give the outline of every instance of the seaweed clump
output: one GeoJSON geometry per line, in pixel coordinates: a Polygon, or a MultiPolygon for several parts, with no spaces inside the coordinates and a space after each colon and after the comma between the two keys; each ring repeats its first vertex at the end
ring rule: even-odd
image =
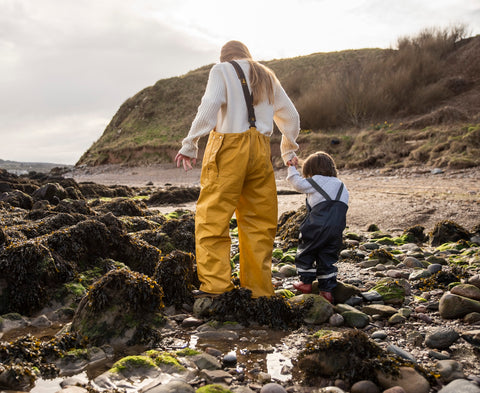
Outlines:
{"type": "Polygon", "coordinates": [[[466,274],[457,268],[452,268],[452,271],[446,271],[442,270],[428,277],[420,278],[418,282],[413,285],[414,288],[423,291],[428,291],[434,289],[441,289],[445,290],[449,289],[449,285],[453,283],[457,283],[462,281],[462,278],[466,278],[466,274]]]}
{"type": "Polygon", "coordinates": [[[374,250],[368,255],[369,259],[378,259],[380,263],[395,262],[399,262],[394,258],[393,254],[384,249],[377,249],[375,250],[374,250]]]}
{"type": "Polygon", "coordinates": [[[309,383],[321,378],[343,379],[351,384],[361,380],[370,380],[378,384],[377,374],[383,373],[399,377],[399,368],[405,366],[414,368],[433,382],[432,375],[421,367],[414,364],[393,354],[386,352],[363,332],[358,330],[349,330],[342,333],[335,332],[319,336],[313,336],[299,356],[297,367],[303,372],[309,383]]]}
{"type": "Polygon", "coordinates": [[[470,233],[465,229],[456,223],[450,220],[445,220],[435,224],[434,228],[430,234],[431,241],[431,245],[435,247],[440,245],[444,243],[452,242],[456,242],[460,240],[470,240],[470,233]]]}
{"type": "Polygon", "coordinates": [[[307,215],[307,211],[305,206],[301,206],[297,211],[290,211],[284,213],[280,216],[277,231],[277,237],[280,238],[283,250],[287,250],[298,246],[299,229],[300,225],[307,215]]]}
{"type": "Polygon", "coordinates": [[[162,313],[164,307],[163,300],[163,291],[157,282],[145,275],[125,269],[111,270],[94,284],[79,305],[72,322],[72,330],[87,338],[89,342],[98,345],[115,342],[134,344],[149,337],[158,337],[153,331],[164,323],[162,313]]]}
{"type": "Polygon", "coordinates": [[[244,288],[237,288],[215,298],[211,306],[208,310],[208,316],[215,320],[224,321],[235,321],[247,326],[253,322],[273,328],[281,329],[298,328],[304,316],[305,310],[309,305],[298,306],[292,305],[280,296],[252,298],[252,292],[244,288]]]}
{"type": "Polygon", "coordinates": [[[407,230],[404,230],[402,237],[401,235],[402,240],[408,243],[414,243],[419,244],[424,243],[428,241],[428,237],[424,232],[425,228],[422,226],[418,225],[405,229],[407,230]]]}
{"type": "Polygon", "coordinates": [[[0,314],[22,311],[21,312],[28,315],[41,308],[51,298],[54,288],[67,281],[73,277],[72,268],[68,263],[61,260],[55,260],[49,249],[39,242],[34,241],[31,241],[8,247],[0,254],[0,275],[6,280],[6,286],[0,294],[0,314]]]}
{"type": "Polygon", "coordinates": [[[178,218],[173,218],[167,221],[162,227],[162,231],[168,235],[175,249],[178,249],[185,252],[195,252],[195,224],[193,212],[188,212],[183,214],[178,218]]]}
{"type": "Polygon", "coordinates": [[[179,187],[173,186],[163,190],[157,191],[147,200],[147,204],[153,206],[171,204],[176,204],[189,202],[193,202],[197,200],[200,192],[200,187],[179,187]]]}
{"type": "Polygon", "coordinates": [[[193,254],[176,250],[171,253],[161,258],[156,267],[153,277],[156,282],[162,287],[164,294],[163,300],[166,306],[174,305],[178,307],[185,303],[189,304],[193,303],[192,290],[200,285],[194,268],[194,258],[193,254]]]}
{"type": "Polygon", "coordinates": [[[0,389],[24,389],[33,385],[38,375],[44,378],[56,378],[59,374],[59,370],[53,362],[59,358],[63,357],[67,352],[82,345],[77,335],[66,333],[47,341],[41,341],[29,334],[18,338],[14,341],[0,344],[0,389]]]}

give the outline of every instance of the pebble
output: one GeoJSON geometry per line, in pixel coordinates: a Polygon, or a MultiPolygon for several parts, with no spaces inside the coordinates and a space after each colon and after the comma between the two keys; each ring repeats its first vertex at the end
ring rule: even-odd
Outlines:
{"type": "Polygon", "coordinates": [[[378,330],[371,334],[372,339],[384,340],[385,339],[389,336],[388,335],[384,330],[378,330]]]}
{"type": "Polygon", "coordinates": [[[392,387],[383,391],[383,393],[406,393],[404,389],[403,388],[399,386],[394,386],[396,387],[392,387]]]}
{"type": "Polygon", "coordinates": [[[194,393],[195,389],[189,384],[185,382],[181,381],[172,381],[165,384],[160,384],[151,388],[147,388],[147,390],[142,390],[143,393],[194,393]]]}
{"type": "Polygon", "coordinates": [[[378,386],[374,383],[368,380],[363,380],[357,382],[353,384],[350,390],[350,393],[380,393],[380,390],[378,386]]]}
{"type": "Polygon", "coordinates": [[[235,365],[237,362],[237,357],[236,352],[232,351],[228,353],[223,357],[223,365],[227,367],[229,367],[235,365]]]}
{"type": "Polygon", "coordinates": [[[480,344],[480,329],[475,329],[477,330],[471,330],[462,332],[461,336],[464,340],[473,345],[479,348],[480,344]]]}
{"type": "Polygon", "coordinates": [[[284,387],[276,383],[268,383],[264,385],[263,385],[261,389],[260,388],[260,393],[287,393],[287,392],[284,387]]]}
{"type": "Polygon", "coordinates": [[[458,379],[451,382],[447,385],[441,388],[437,393],[480,393],[480,387],[477,385],[467,380],[463,379],[458,379]]]}
{"type": "Polygon", "coordinates": [[[417,313],[419,314],[415,314],[415,317],[420,320],[428,324],[432,323],[433,322],[431,317],[429,315],[422,313],[417,313]]]}
{"type": "Polygon", "coordinates": [[[233,378],[231,374],[226,371],[222,370],[213,370],[205,369],[200,372],[199,376],[207,380],[207,382],[212,383],[223,383],[228,385],[232,383],[233,378]]]}
{"type": "Polygon", "coordinates": [[[397,313],[393,315],[388,319],[389,324],[393,325],[398,324],[404,323],[405,322],[407,318],[399,313],[397,313]]]}
{"type": "Polygon", "coordinates": [[[450,382],[456,379],[461,379],[465,378],[463,371],[463,367],[461,363],[454,360],[447,359],[449,360],[440,360],[437,364],[437,369],[440,375],[442,380],[446,383],[450,382]]]}
{"type": "Polygon", "coordinates": [[[413,362],[413,363],[417,363],[417,361],[414,356],[397,346],[392,344],[390,344],[387,348],[387,352],[389,352],[397,355],[403,358],[413,362]]]}
{"type": "Polygon", "coordinates": [[[416,258],[412,256],[409,256],[405,258],[403,262],[405,265],[406,266],[410,268],[423,268],[423,264],[416,258]]]}
{"type": "Polygon", "coordinates": [[[217,357],[221,356],[222,354],[222,353],[219,349],[212,347],[206,347],[205,350],[206,353],[212,356],[217,357]]]}
{"type": "Polygon", "coordinates": [[[437,263],[431,263],[427,268],[428,272],[431,272],[429,273],[434,274],[442,270],[442,265],[437,263]]]}
{"type": "Polygon", "coordinates": [[[456,341],[460,338],[459,333],[454,329],[450,327],[441,327],[433,330],[432,332],[428,333],[425,339],[425,345],[430,348],[437,349],[447,349],[456,341]]]}
{"type": "Polygon", "coordinates": [[[329,324],[332,326],[336,327],[343,326],[345,322],[345,321],[342,315],[337,313],[334,313],[329,319],[329,324]]]}
{"type": "Polygon", "coordinates": [[[474,285],[478,288],[480,288],[480,274],[477,274],[472,276],[468,279],[468,283],[474,285]]]}
{"type": "Polygon", "coordinates": [[[204,323],[204,321],[200,319],[193,317],[188,317],[182,320],[184,321],[181,322],[181,326],[185,328],[193,327],[197,327],[204,323]]]}
{"type": "Polygon", "coordinates": [[[360,293],[360,294],[365,300],[367,302],[381,301],[382,300],[382,296],[376,291],[374,290],[370,290],[372,291],[364,292],[360,293]]]}
{"type": "Polygon", "coordinates": [[[440,352],[432,350],[429,350],[428,353],[429,356],[435,359],[440,360],[445,360],[450,359],[450,355],[446,352],[440,352]]]}
{"type": "Polygon", "coordinates": [[[418,280],[422,278],[427,278],[431,276],[433,274],[428,271],[429,270],[424,269],[420,269],[420,270],[413,271],[409,276],[408,278],[413,281],[416,280],[418,280]]]}

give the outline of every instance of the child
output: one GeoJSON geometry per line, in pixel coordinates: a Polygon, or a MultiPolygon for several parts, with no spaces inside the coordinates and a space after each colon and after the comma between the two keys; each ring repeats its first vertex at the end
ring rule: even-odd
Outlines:
{"type": "Polygon", "coordinates": [[[349,194],[345,186],[337,177],[336,166],[331,156],[324,152],[319,151],[309,156],[303,164],[303,176],[302,178],[294,165],[289,165],[287,179],[295,190],[306,194],[307,216],[300,226],[299,242],[295,262],[301,281],[294,284],[294,288],[303,293],[312,293],[312,282],[317,278],[320,295],[333,304],[332,291],[337,284],[336,278],[338,269],[335,265],[342,246],[342,234],[346,224],[346,216],[348,205],[349,194]]]}

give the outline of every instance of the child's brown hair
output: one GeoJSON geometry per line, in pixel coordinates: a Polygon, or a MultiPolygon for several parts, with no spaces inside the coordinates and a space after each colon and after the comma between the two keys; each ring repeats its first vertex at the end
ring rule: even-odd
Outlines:
{"type": "Polygon", "coordinates": [[[304,161],[302,171],[305,178],[311,177],[315,175],[320,175],[333,177],[337,177],[337,171],[335,163],[333,159],[329,154],[322,151],[317,152],[312,154],[304,161]]]}

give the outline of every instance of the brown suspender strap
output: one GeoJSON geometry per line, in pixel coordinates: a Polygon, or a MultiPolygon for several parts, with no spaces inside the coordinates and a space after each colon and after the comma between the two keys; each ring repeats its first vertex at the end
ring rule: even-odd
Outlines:
{"type": "Polygon", "coordinates": [[[256,119],[253,104],[253,94],[250,94],[248,87],[247,81],[244,73],[240,65],[236,62],[232,60],[230,62],[236,70],[237,75],[240,79],[243,91],[248,112],[248,120],[251,127],[256,127],[255,123],[256,119]]]}

